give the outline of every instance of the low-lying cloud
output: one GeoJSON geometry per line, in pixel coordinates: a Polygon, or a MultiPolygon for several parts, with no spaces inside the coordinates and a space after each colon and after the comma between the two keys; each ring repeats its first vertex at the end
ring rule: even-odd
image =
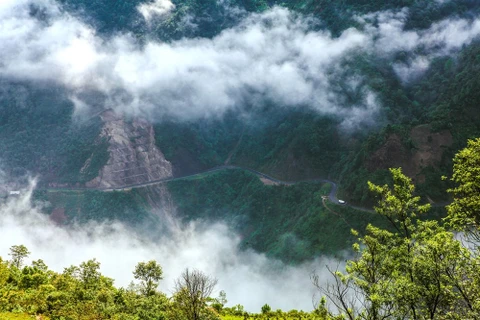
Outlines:
{"type": "Polygon", "coordinates": [[[264,255],[249,251],[242,251],[238,249],[240,239],[221,223],[210,225],[194,223],[178,228],[172,225],[168,235],[160,236],[158,241],[154,242],[148,237],[142,237],[118,223],[93,224],[84,226],[64,227],[57,226],[45,215],[41,213],[41,206],[31,204],[31,190],[27,190],[19,197],[11,196],[6,203],[0,203],[0,257],[8,259],[9,248],[13,245],[24,244],[32,252],[30,260],[43,259],[51,269],[62,272],[64,268],[94,258],[101,262],[101,271],[104,275],[114,278],[116,286],[128,286],[133,279],[132,271],[138,262],[155,259],[162,265],[165,279],[161,282],[160,289],[169,295],[173,289],[173,282],[185,268],[197,268],[219,279],[216,295],[221,289],[226,291],[230,306],[241,304],[249,311],[258,313],[263,304],[268,303],[274,308],[312,310],[312,298],[315,290],[309,278],[311,272],[316,268],[326,280],[329,276],[325,269],[326,263],[336,266],[336,262],[320,258],[312,262],[297,267],[285,266],[281,262],[268,259],[264,255]]]}
{"type": "Polygon", "coordinates": [[[480,18],[474,20],[450,18],[434,23],[427,30],[405,30],[405,26],[409,13],[407,8],[397,12],[391,11],[373,13],[359,17],[356,20],[365,26],[365,30],[370,36],[374,40],[372,49],[375,54],[386,56],[403,51],[411,54],[411,58],[406,63],[395,63],[394,68],[400,78],[406,81],[417,76],[427,70],[432,59],[436,57],[450,55],[460,50],[463,46],[468,45],[480,36],[480,18]]]}
{"type": "MultiPolygon", "coordinates": [[[[83,92],[98,91],[105,95],[104,107],[157,120],[165,116],[186,119],[220,116],[227,110],[243,111],[244,106],[253,107],[271,103],[281,107],[307,106],[324,114],[336,115],[344,119],[344,125],[350,127],[362,122],[372,121],[379,108],[375,95],[368,87],[363,87],[356,102],[347,106],[345,97],[332,89],[332,80],[337,79],[341,63],[352,54],[363,52],[387,56],[400,51],[412,52],[412,58],[405,63],[395,65],[395,69],[401,78],[405,80],[427,68],[432,57],[450,53],[473,41],[480,32],[480,20],[448,19],[432,25],[428,30],[404,30],[408,10],[374,13],[356,18],[362,27],[348,29],[336,38],[327,31],[311,31],[308,19],[282,8],[276,7],[260,14],[250,14],[237,26],[223,31],[214,38],[183,39],[169,43],[150,41],[141,46],[127,34],[104,39],[79,19],[68,14],[54,0],[4,0],[0,5],[0,77],[38,81],[46,80],[58,82],[71,90],[72,98],[79,110],[89,105],[81,98],[83,92]],[[32,14],[32,5],[43,8],[41,19],[32,14]]],[[[154,15],[161,15],[175,9],[169,0],[157,0],[140,5],[138,9],[148,21],[154,15]]]]}
{"type": "Polygon", "coordinates": [[[147,21],[148,22],[149,22],[156,16],[163,16],[167,14],[172,11],[175,7],[175,5],[169,0],[155,0],[155,1],[148,3],[143,3],[138,6],[137,9],[143,16],[147,21]]]}

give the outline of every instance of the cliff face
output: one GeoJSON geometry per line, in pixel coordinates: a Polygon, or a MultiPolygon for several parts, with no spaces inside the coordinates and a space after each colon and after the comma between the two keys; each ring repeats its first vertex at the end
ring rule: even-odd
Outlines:
{"type": "Polygon", "coordinates": [[[85,186],[93,188],[100,188],[121,187],[135,184],[139,184],[171,177],[173,176],[173,171],[171,163],[166,160],[162,152],[156,147],[153,128],[148,122],[141,120],[126,121],[122,116],[117,115],[111,111],[106,111],[101,115],[104,125],[100,136],[107,139],[109,145],[108,149],[109,155],[109,159],[106,165],[99,171],[99,175],[94,179],[88,182],[85,186]]]}

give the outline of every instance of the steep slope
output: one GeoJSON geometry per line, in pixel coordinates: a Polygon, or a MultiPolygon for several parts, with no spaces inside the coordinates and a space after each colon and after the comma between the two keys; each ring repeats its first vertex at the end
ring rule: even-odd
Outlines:
{"type": "MultiPolygon", "coordinates": [[[[126,190],[126,192],[105,192],[97,190],[89,190],[78,192],[72,192],[59,190],[55,192],[47,192],[43,190],[36,193],[36,199],[45,201],[49,204],[46,209],[52,220],[62,224],[70,221],[85,222],[92,220],[100,221],[109,220],[118,220],[126,223],[131,226],[139,225],[143,229],[147,220],[152,226],[172,222],[176,209],[166,185],[160,184],[137,190],[126,190]]],[[[127,120],[122,116],[108,110],[99,115],[103,123],[99,136],[95,139],[107,145],[108,160],[98,171],[98,176],[85,183],[85,187],[93,189],[102,188],[122,187],[134,184],[140,184],[173,176],[172,164],[166,160],[163,154],[155,144],[154,129],[147,121],[140,119],[127,120]]],[[[94,154],[85,161],[80,174],[90,170],[90,166],[95,166],[94,154]]],[[[55,187],[66,187],[70,186],[56,184],[55,187]]]]}
{"type": "MultiPolygon", "coordinates": [[[[156,147],[153,127],[147,122],[143,120],[137,119],[129,121],[111,111],[106,111],[101,116],[104,123],[100,136],[108,141],[108,145],[109,159],[107,163],[99,172],[97,177],[86,183],[86,186],[92,188],[98,188],[121,187],[127,185],[140,184],[173,176],[172,164],[166,160],[162,152],[156,147]]],[[[88,167],[90,158],[82,169],[83,170],[88,167]]]]}

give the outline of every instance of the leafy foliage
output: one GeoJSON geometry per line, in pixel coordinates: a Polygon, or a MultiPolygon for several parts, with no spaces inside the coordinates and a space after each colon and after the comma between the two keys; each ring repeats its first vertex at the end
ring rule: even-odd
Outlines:
{"type": "MultiPolygon", "coordinates": [[[[191,272],[187,269],[177,281],[176,291],[171,301],[165,295],[155,290],[157,281],[162,277],[161,267],[154,261],[139,263],[134,272],[135,278],[143,281],[142,290],[115,288],[112,280],[99,273],[100,264],[95,259],[67,268],[61,273],[51,272],[42,260],[35,261],[29,266],[21,266],[20,260],[29,253],[23,245],[11,247],[12,261],[3,261],[0,257],[0,316],[7,319],[22,319],[29,315],[45,316],[51,319],[206,319],[269,319],[273,318],[333,320],[346,319],[476,319],[480,313],[480,259],[478,241],[467,247],[451,232],[436,221],[418,219],[429,210],[429,205],[421,205],[410,179],[403,174],[400,169],[390,169],[394,186],[369,184],[369,189],[379,197],[379,203],[375,210],[390,223],[391,229],[384,229],[368,224],[366,232],[353,247],[357,254],[355,258],[347,262],[346,272],[333,271],[334,283],[324,288],[320,286],[319,277],[313,276],[314,284],[328,296],[340,313],[329,311],[325,298],[321,299],[313,312],[309,313],[293,310],[286,313],[280,310],[272,311],[268,303],[263,306],[260,314],[248,314],[240,304],[230,308],[224,307],[226,296],[223,292],[217,300],[210,297],[217,280],[196,270],[191,272]]],[[[478,139],[469,142],[467,147],[456,156],[453,179],[459,186],[452,190],[456,200],[449,208],[449,220],[458,223],[465,218],[467,230],[473,228],[478,232],[478,225],[469,223],[476,220],[476,212],[458,204],[474,204],[478,191],[473,189],[480,178],[469,164],[477,162],[480,154],[478,139]]],[[[353,235],[358,236],[358,232],[353,230],[353,235]]]]}
{"type": "Polygon", "coordinates": [[[0,260],[0,285],[0,314],[3,319],[23,319],[23,314],[40,315],[36,319],[165,319],[165,314],[170,306],[168,300],[165,295],[156,291],[147,297],[134,289],[114,288],[113,280],[102,275],[99,271],[100,263],[94,259],[83,263],[79,266],[66,267],[62,274],[51,271],[41,260],[35,261],[31,265],[19,268],[13,263],[8,263],[0,260]]]}
{"type": "Polygon", "coordinates": [[[458,185],[450,190],[455,200],[448,206],[448,222],[454,229],[466,232],[478,239],[480,238],[480,148],[480,139],[468,140],[468,146],[459,152],[454,159],[454,171],[452,180],[458,185]]]}
{"type": "MultiPolygon", "coordinates": [[[[365,184],[368,179],[381,184],[389,181],[387,170],[368,170],[365,166],[366,159],[392,134],[391,128],[405,133],[415,125],[429,122],[436,130],[449,129],[454,137],[454,146],[445,152],[445,160],[437,166],[425,168],[426,182],[419,190],[433,199],[445,199],[444,186],[440,185],[439,176],[449,174],[449,160],[455,151],[464,146],[464,141],[479,134],[478,103],[479,84],[476,75],[479,68],[479,44],[475,43],[463,49],[458,57],[437,57],[426,74],[408,83],[401,83],[392,66],[394,62],[409,61],[408,53],[400,52],[393,60],[363,53],[352,56],[341,64],[346,74],[353,74],[377,95],[382,108],[377,127],[346,138],[338,129],[339,120],[334,117],[323,117],[301,109],[289,112],[272,105],[265,106],[264,110],[255,111],[249,119],[240,119],[231,114],[221,119],[182,123],[167,120],[155,126],[158,146],[174,164],[178,174],[189,173],[221,164],[228,159],[233,163],[244,165],[290,179],[311,176],[329,176],[337,179],[344,192],[353,201],[366,204],[373,204],[365,184]]],[[[450,1],[408,0],[385,1],[365,0],[360,1],[346,0],[299,1],[287,0],[229,0],[220,2],[215,0],[174,0],[176,9],[169,15],[147,23],[137,9],[138,5],[152,1],[101,0],[89,1],[59,0],[71,14],[80,16],[94,27],[103,38],[123,32],[131,34],[139,40],[140,46],[147,40],[171,41],[185,37],[213,37],[224,29],[235,25],[249,12],[260,12],[278,4],[319,19],[311,28],[330,29],[334,35],[357,24],[354,17],[368,12],[409,8],[406,19],[407,29],[428,27],[434,22],[449,16],[470,17],[478,13],[480,4],[471,0],[450,1]]],[[[96,141],[100,127],[100,119],[94,118],[79,126],[72,119],[73,108],[64,89],[50,84],[30,84],[2,81],[0,108],[0,148],[4,151],[1,157],[11,175],[23,175],[26,170],[41,175],[44,181],[82,183],[93,178],[108,159],[105,141],[96,141]],[[90,166],[82,169],[87,159],[91,159],[90,166]]],[[[407,149],[411,149],[408,135],[401,137],[407,149]]],[[[336,80],[341,88],[345,79],[341,77],[336,80]]]]}
{"type": "Polygon", "coordinates": [[[148,262],[142,262],[138,263],[135,269],[134,274],[135,279],[141,280],[142,292],[147,296],[154,294],[159,282],[162,278],[163,271],[160,265],[156,261],[152,260],[148,262]]]}
{"type": "Polygon", "coordinates": [[[231,8],[238,8],[247,12],[260,12],[277,5],[285,7],[320,18],[325,26],[337,34],[355,24],[354,16],[375,11],[392,10],[410,7],[412,13],[408,15],[407,24],[408,28],[427,28],[434,22],[451,15],[467,16],[473,12],[478,12],[480,6],[476,1],[468,0],[450,1],[442,3],[436,1],[422,0],[415,1],[411,0],[382,1],[370,0],[357,1],[353,0],[323,0],[319,1],[305,0],[228,0],[220,2],[215,0],[172,0],[176,7],[171,15],[159,19],[149,26],[137,10],[139,4],[149,2],[137,0],[132,1],[124,0],[117,1],[105,0],[86,1],[60,0],[71,13],[78,15],[86,14],[89,18],[90,22],[100,33],[108,36],[120,32],[129,32],[141,39],[147,35],[154,35],[162,40],[167,41],[184,37],[211,37],[236,23],[243,14],[231,8]]]}
{"type": "MultiPolygon", "coordinates": [[[[359,256],[347,263],[346,272],[333,272],[336,282],[323,290],[347,319],[384,319],[388,318],[437,319],[475,319],[480,311],[476,298],[480,292],[478,247],[472,250],[464,246],[454,235],[436,222],[431,220],[423,221],[416,217],[429,209],[429,205],[418,205],[419,198],[413,195],[414,187],[409,179],[398,169],[391,169],[394,183],[393,188],[369,184],[370,189],[380,197],[379,204],[375,209],[392,224],[394,232],[369,225],[365,234],[354,247],[359,256]]],[[[454,176],[459,177],[464,169],[456,166],[454,176]]],[[[318,280],[314,279],[319,287],[318,280]]]]}

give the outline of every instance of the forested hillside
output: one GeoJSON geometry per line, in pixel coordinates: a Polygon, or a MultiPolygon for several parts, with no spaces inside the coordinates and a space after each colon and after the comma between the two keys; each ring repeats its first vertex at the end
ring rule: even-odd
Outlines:
{"type": "MultiPolygon", "coordinates": [[[[321,19],[317,27],[325,27],[337,34],[355,24],[354,16],[377,11],[392,10],[411,8],[406,28],[427,28],[434,22],[449,16],[473,16],[480,10],[480,6],[475,0],[446,1],[410,0],[383,1],[365,0],[360,1],[348,0],[335,1],[331,0],[312,1],[308,0],[289,0],[285,1],[271,0],[228,0],[224,1],[208,0],[197,1],[189,0],[175,0],[171,2],[177,7],[175,13],[153,29],[153,34],[163,40],[173,40],[185,37],[211,37],[217,34],[222,30],[234,25],[245,13],[229,10],[236,7],[249,12],[261,12],[267,10],[273,6],[283,6],[301,13],[314,16],[321,19]],[[184,23],[185,17],[192,17],[189,26],[184,23]]],[[[105,0],[83,1],[61,0],[72,13],[89,16],[89,22],[105,35],[109,35],[115,32],[130,31],[140,37],[146,33],[150,32],[148,24],[143,20],[141,15],[135,8],[144,1],[109,1],[105,0]]]]}
{"type": "MultiPolygon", "coordinates": [[[[286,108],[268,100],[259,107],[245,106],[247,112],[228,112],[217,117],[186,120],[168,116],[154,120],[157,145],[172,163],[176,175],[198,172],[226,162],[255,168],[280,178],[293,179],[312,177],[327,177],[336,179],[348,200],[365,204],[373,203],[364,186],[368,179],[379,182],[388,181],[387,168],[394,165],[409,166],[417,147],[410,131],[417,126],[430,124],[432,133],[448,131],[454,140],[444,145],[441,153],[431,156],[436,159],[408,172],[424,195],[439,201],[445,201],[444,185],[437,189],[440,175],[448,173],[452,154],[464,145],[464,141],[479,134],[477,104],[479,90],[476,76],[478,67],[478,43],[474,41],[455,52],[435,53],[425,73],[403,81],[395,68],[400,63],[411,64],[418,54],[428,57],[430,48],[420,48],[415,51],[399,51],[390,56],[361,50],[348,56],[340,62],[341,72],[336,71],[329,89],[340,96],[345,108],[352,108],[365,99],[365,89],[374,93],[380,108],[374,119],[352,131],[342,129],[342,116],[320,114],[308,107],[286,108]],[[374,153],[387,146],[393,135],[399,136],[400,163],[389,160],[388,150],[383,163],[377,165],[374,153]],[[346,85],[352,81],[361,81],[356,89],[346,85]]],[[[296,12],[309,22],[308,30],[331,32],[334,38],[349,28],[367,28],[359,21],[372,12],[400,12],[404,30],[425,30],[446,19],[474,21],[480,8],[476,1],[395,1],[391,2],[363,1],[174,1],[171,14],[148,22],[138,9],[142,1],[74,1],[62,0],[62,9],[89,25],[105,40],[126,32],[134,37],[141,47],[151,40],[173,42],[182,39],[199,37],[210,38],[236,26],[252,12],[265,12],[276,6],[283,6],[296,12]]],[[[97,137],[101,124],[95,116],[82,121],[72,120],[73,108],[67,89],[54,83],[22,82],[14,81],[4,74],[2,89],[0,133],[4,151],[2,162],[5,170],[17,175],[28,172],[41,175],[41,180],[51,182],[85,183],[95,177],[107,160],[106,145],[97,137]],[[93,153],[92,162],[87,171],[81,169],[93,153]]],[[[97,113],[108,99],[105,95],[84,92],[82,97],[97,113]]],[[[30,11],[33,18],[42,19],[40,8],[30,11]]]]}
{"type": "Polygon", "coordinates": [[[431,208],[429,204],[421,205],[411,180],[398,169],[390,169],[394,186],[369,184],[369,190],[380,198],[374,210],[389,223],[391,230],[370,225],[363,230],[351,230],[359,241],[352,246],[357,255],[347,262],[345,271],[331,269],[331,282],[327,285],[322,284],[318,275],[311,275],[312,282],[324,297],[313,297],[313,312],[273,310],[268,304],[264,304],[259,313],[246,312],[240,304],[227,308],[227,293],[220,291],[215,299],[217,279],[200,271],[186,269],[175,283],[175,287],[170,298],[157,289],[163,275],[162,265],[155,261],[139,262],[133,271],[135,281],[127,289],[113,287],[113,280],[99,273],[100,263],[94,259],[64,269],[62,273],[51,271],[42,260],[33,261],[30,266],[24,264],[30,253],[24,245],[11,246],[9,261],[0,260],[0,316],[5,319],[21,319],[30,315],[45,319],[232,319],[365,319],[427,318],[432,319],[476,319],[480,311],[478,298],[480,288],[478,246],[474,240],[479,238],[478,196],[480,153],[480,139],[468,141],[468,146],[455,155],[452,180],[456,187],[448,191],[455,199],[449,207],[445,227],[436,221],[419,219],[431,208]],[[457,239],[453,231],[462,232],[464,239],[457,239]]]}
{"type": "Polygon", "coordinates": [[[61,183],[82,183],[90,180],[98,174],[98,170],[105,164],[108,158],[105,143],[98,138],[101,123],[99,117],[94,117],[78,122],[73,119],[74,108],[63,90],[53,85],[46,85],[38,86],[33,84],[19,83],[13,83],[3,80],[0,86],[0,138],[1,162],[2,170],[12,177],[21,177],[28,174],[41,175],[43,181],[61,183]],[[81,172],[84,163],[93,153],[92,164],[88,170],[81,172]]]}
{"type": "MultiPolygon", "coordinates": [[[[437,187],[440,175],[448,173],[451,156],[464,145],[465,140],[479,135],[477,104],[478,94],[476,71],[479,63],[477,58],[478,44],[473,42],[453,54],[435,55],[425,73],[405,82],[400,79],[395,69],[397,63],[409,63],[419,52],[401,51],[392,56],[382,56],[374,53],[360,52],[343,62],[344,72],[340,75],[335,89],[347,96],[345,104],[354,104],[362,97],[341,82],[348,83],[352,74],[361,78],[365,85],[377,95],[381,108],[375,123],[352,132],[345,132],[339,128],[340,121],[337,117],[319,115],[307,109],[300,111],[279,109],[274,105],[267,105],[245,118],[231,112],[220,119],[203,119],[190,121],[166,120],[156,124],[157,143],[174,165],[175,172],[179,175],[195,172],[221,164],[226,161],[255,168],[282,178],[290,179],[317,176],[335,178],[350,200],[367,204],[371,204],[365,184],[369,178],[380,183],[388,180],[387,168],[394,165],[409,166],[417,147],[410,131],[418,125],[430,124],[433,133],[447,130],[452,134],[453,142],[446,144],[441,154],[433,156],[440,159],[408,173],[415,181],[424,195],[439,201],[445,201],[444,185],[437,187]],[[400,156],[405,161],[397,163],[388,159],[378,166],[371,164],[373,153],[385,146],[393,134],[400,136],[400,156]]],[[[328,30],[337,35],[351,27],[362,28],[357,17],[373,12],[395,12],[402,9],[407,12],[402,19],[405,30],[423,30],[444,19],[459,19],[474,20],[480,7],[476,1],[399,1],[387,2],[365,1],[229,1],[219,2],[213,1],[174,1],[175,9],[168,17],[156,21],[154,26],[145,22],[136,8],[140,2],[117,2],[113,5],[107,1],[83,2],[64,1],[67,9],[77,15],[89,17],[89,22],[106,37],[128,30],[141,40],[153,36],[163,41],[173,41],[186,37],[214,37],[224,30],[236,25],[250,12],[263,12],[276,5],[284,6],[309,17],[315,17],[311,22],[311,30],[328,30]]]]}

